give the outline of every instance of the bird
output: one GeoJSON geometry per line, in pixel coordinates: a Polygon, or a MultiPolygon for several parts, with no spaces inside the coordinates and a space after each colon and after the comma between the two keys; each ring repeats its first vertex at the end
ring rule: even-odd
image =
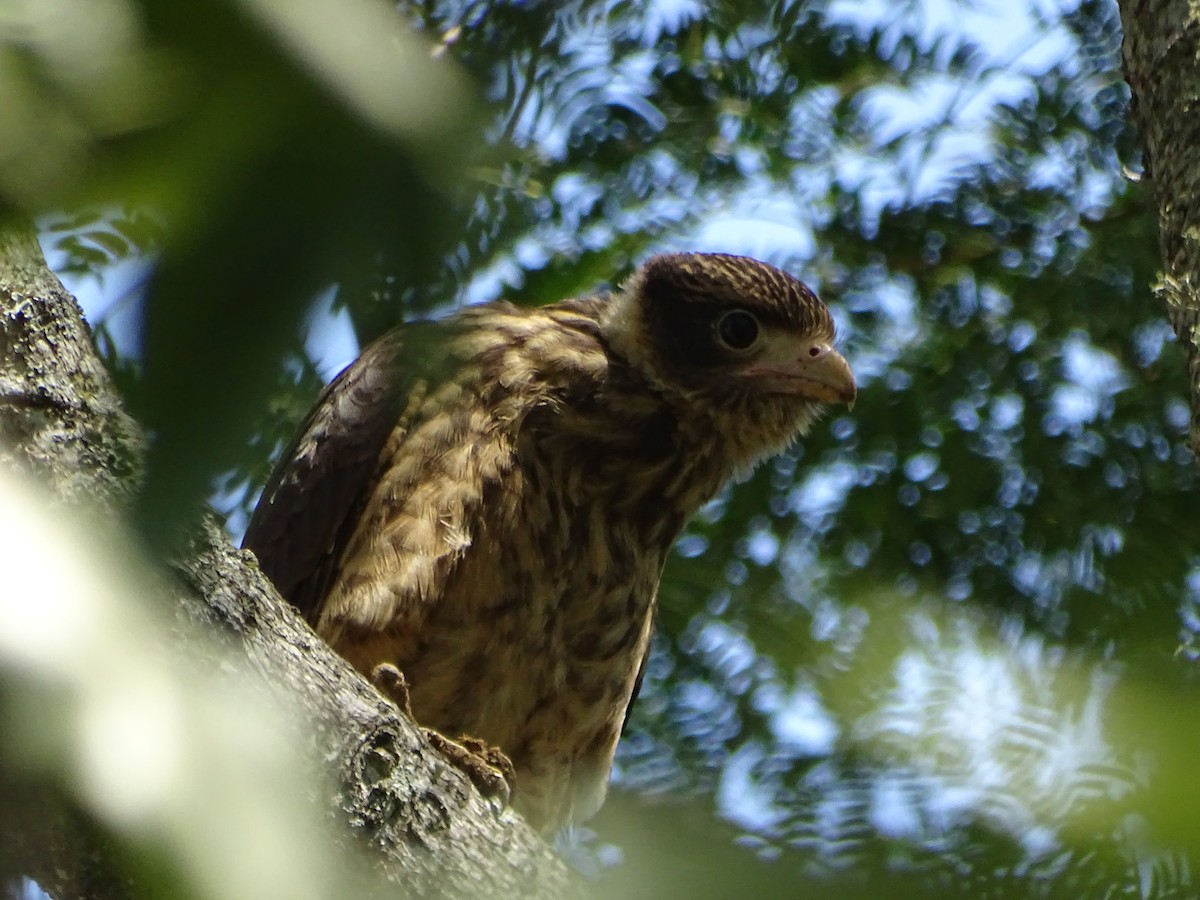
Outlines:
{"type": "Polygon", "coordinates": [[[805,434],[829,404],[854,404],[857,386],[847,359],[835,349],[835,326],[828,308],[802,281],[765,262],[729,254],[667,253],[651,256],[618,289],[530,308],[499,301],[465,307],[438,321],[402,324],[372,343],[324,389],[274,467],[243,538],[265,574],[328,643],[362,673],[401,672],[409,710],[417,722],[468,754],[495,747],[491,762],[515,783],[512,806],[545,835],[594,814],[604,801],[617,744],[640,685],[651,641],[659,579],[668,555],[687,521],[725,486],[805,434]]]}

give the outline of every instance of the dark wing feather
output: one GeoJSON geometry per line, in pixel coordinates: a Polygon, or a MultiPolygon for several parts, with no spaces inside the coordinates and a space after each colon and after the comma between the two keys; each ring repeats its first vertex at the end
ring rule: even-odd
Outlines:
{"type": "Polygon", "coordinates": [[[428,365],[401,365],[405,347],[416,349],[417,362],[441,355],[429,341],[436,330],[426,323],[399,327],[371,344],[323,390],[273,470],[246,531],[242,546],[254,552],[262,569],[285,598],[295,605],[310,622],[316,622],[321,601],[328,591],[337,561],[370,491],[382,451],[409,399],[428,365]]]}
{"type": "Polygon", "coordinates": [[[651,642],[648,642],[640,662],[631,695],[624,714],[620,734],[623,737],[628,727],[633,708],[639,696],[644,679],[647,664],[651,651],[651,642]]]}

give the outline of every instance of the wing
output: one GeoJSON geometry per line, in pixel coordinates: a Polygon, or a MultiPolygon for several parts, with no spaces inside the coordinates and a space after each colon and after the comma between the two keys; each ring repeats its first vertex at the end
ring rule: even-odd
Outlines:
{"type": "Polygon", "coordinates": [[[413,356],[424,361],[440,352],[430,341],[436,329],[423,323],[395,329],[368,346],[359,358],[327,385],[281,456],[266,485],[245,534],[242,546],[254,552],[262,569],[284,597],[294,604],[311,623],[316,621],[321,601],[330,588],[339,556],[365,500],[387,441],[397,426],[412,395],[423,380],[421,370],[432,366],[410,366],[407,372],[401,362],[407,346],[415,349],[413,356]]]}
{"type": "Polygon", "coordinates": [[[420,642],[421,620],[431,605],[443,600],[451,578],[465,558],[475,560],[470,573],[459,580],[453,602],[470,606],[491,596],[497,559],[467,552],[481,532],[520,525],[517,511],[524,483],[517,461],[522,424],[533,409],[560,410],[573,399],[593,396],[608,369],[605,353],[597,338],[596,302],[570,301],[532,311],[498,303],[471,308],[427,329],[416,360],[400,360],[413,332],[409,325],[378,340],[324,391],[270,480],[243,543],[258,555],[263,569],[333,647],[365,671],[375,657],[402,660],[420,642]]]}
{"type": "MultiPolygon", "coordinates": [[[[639,697],[645,675],[647,665],[651,652],[653,640],[647,641],[647,643],[639,664],[632,691],[624,713],[619,736],[623,738],[628,728],[633,708],[639,697]]],[[[657,598],[652,603],[652,608],[657,606],[657,598]]]]}

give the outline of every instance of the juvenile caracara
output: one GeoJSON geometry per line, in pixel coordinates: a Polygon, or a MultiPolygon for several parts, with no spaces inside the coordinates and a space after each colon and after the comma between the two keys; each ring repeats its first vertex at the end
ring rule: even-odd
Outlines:
{"type": "Polygon", "coordinates": [[[857,387],[847,361],[833,348],[834,326],[826,306],[802,283],[768,264],[730,255],[672,254],[652,257],[619,292],[526,309],[501,302],[468,308],[441,322],[400,326],[373,343],[324,390],[274,470],[244,539],[278,589],[340,653],[365,674],[386,663],[404,672],[416,721],[447,736],[471,735],[504,751],[515,770],[515,806],[543,832],[594,813],[604,799],[614,752],[648,650],[660,571],[683,524],[734,474],[744,473],[806,432],[826,403],[853,403],[857,387]]]}

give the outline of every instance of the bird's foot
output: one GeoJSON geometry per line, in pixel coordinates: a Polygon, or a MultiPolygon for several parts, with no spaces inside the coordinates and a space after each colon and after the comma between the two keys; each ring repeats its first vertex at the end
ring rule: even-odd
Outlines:
{"type": "Polygon", "coordinates": [[[515,783],[515,770],[509,758],[498,748],[474,737],[463,735],[454,741],[432,728],[422,728],[427,740],[449,763],[467,775],[484,797],[497,800],[506,808],[510,803],[515,783]]]}
{"type": "Polygon", "coordinates": [[[409,686],[402,672],[394,665],[390,663],[382,663],[375,666],[371,673],[371,682],[385,697],[395,703],[411,720],[415,721],[411,705],[411,700],[409,686]]]}
{"type": "MultiPolygon", "coordinates": [[[[515,770],[511,761],[500,749],[478,738],[462,734],[456,741],[431,728],[419,726],[427,741],[453,766],[466,774],[484,797],[499,800],[504,807],[509,805],[515,783],[515,770]]],[[[382,694],[396,704],[411,720],[416,721],[412,711],[409,685],[402,672],[393,664],[381,663],[371,671],[371,682],[382,694]]]]}

